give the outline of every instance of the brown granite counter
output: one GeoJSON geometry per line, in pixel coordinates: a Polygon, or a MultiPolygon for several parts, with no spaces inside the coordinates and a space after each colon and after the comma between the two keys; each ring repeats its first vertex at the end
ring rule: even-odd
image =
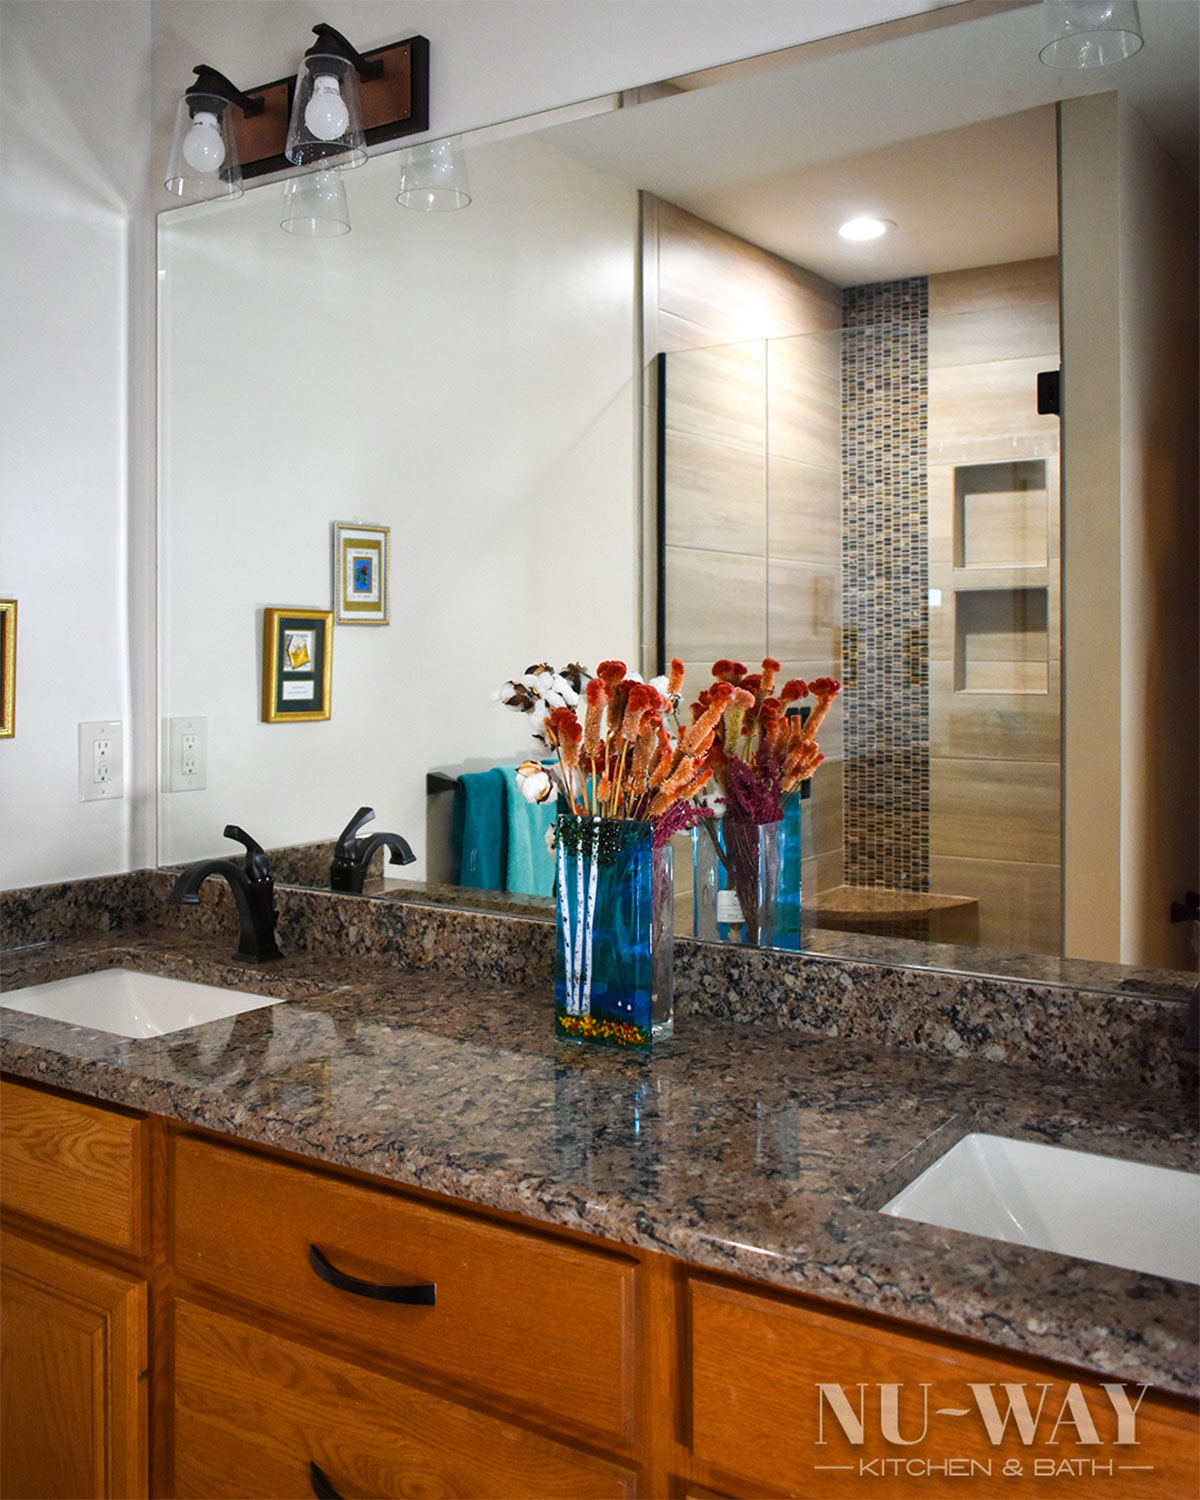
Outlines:
{"type": "MultiPolygon", "coordinates": [[[[883,1216],[871,1207],[972,1128],[1197,1170],[1196,1116],[1187,1089],[1051,1073],[712,1014],[680,1011],[676,1037],[648,1059],[554,1042],[550,985],[400,965],[395,956],[293,950],[282,962],[253,969],[231,963],[228,920],[217,932],[141,925],[54,942],[31,941],[5,955],[4,988],[117,964],[289,997],[283,1004],[150,1040],[128,1040],[4,1009],[0,1065],[8,1073],[490,1206],[1017,1350],[1186,1393],[1197,1391],[1197,1287],[883,1216]]],[[[345,921],[369,921],[366,905],[349,901],[345,921]]]]}

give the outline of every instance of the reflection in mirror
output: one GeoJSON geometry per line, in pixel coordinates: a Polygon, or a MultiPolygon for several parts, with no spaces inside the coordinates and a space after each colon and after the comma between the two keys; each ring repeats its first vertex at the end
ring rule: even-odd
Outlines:
{"type": "MultiPolygon", "coordinates": [[[[276,186],[251,190],[239,204],[178,210],[160,219],[161,684],[163,718],[208,717],[208,788],[160,798],[160,856],[168,864],[215,852],[213,831],[236,816],[273,849],[277,880],[326,886],[334,836],[355,806],[369,802],[418,856],[401,881],[373,866],[365,893],[550,914],[551,896],[465,888],[452,834],[457,780],[527,756],[526,725],[489,701],[490,690],[535,659],[591,664],[614,655],[652,671],[656,651],[683,656],[694,695],[716,656],[779,656],[788,675],[844,677],[848,688],[821,736],[827,758],[804,810],[805,896],[811,951],[1101,984],[1122,976],[1051,962],[1062,950],[1058,417],[1036,412],[1036,374],[1058,366],[1057,193],[1053,108],[982,120],[990,105],[931,98],[924,129],[910,109],[898,143],[862,103],[888,63],[885,46],[578,120],[466,137],[473,203],[454,216],[399,213],[393,160],[381,155],[346,180],[354,232],[330,243],[279,234],[276,186]],[[263,609],[329,606],[331,527],[337,520],[392,527],[392,624],[336,628],[331,721],[277,726],[256,721],[263,609]],[[903,183],[897,244],[839,246],[824,213],[903,183]],[[657,536],[641,500],[663,479],[666,522],[657,536]],[[821,131],[797,129],[794,99],[824,110],[821,131]],[[831,123],[835,99],[859,101],[844,132],[831,123]],[[762,165],[753,181],[733,180],[729,157],[762,165]],[[740,149],[720,150],[723,99],[740,149]],[[449,775],[449,790],[429,791],[429,772],[449,775]]],[[[691,853],[675,852],[684,909],[691,853]]]]}

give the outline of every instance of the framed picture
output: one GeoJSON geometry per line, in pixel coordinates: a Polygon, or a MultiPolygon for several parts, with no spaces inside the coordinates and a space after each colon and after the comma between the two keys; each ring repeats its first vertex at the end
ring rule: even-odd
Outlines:
{"type": "Polygon", "coordinates": [[[264,614],[262,721],[270,723],[329,719],[331,715],[332,614],[328,611],[301,609],[266,608],[264,614]]]}
{"type": "Polygon", "coordinates": [[[17,600],[3,598],[0,602],[0,737],[14,737],[15,731],[16,632],[17,626],[17,600]]]}
{"type": "Polygon", "coordinates": [[[389,527],[334,522],[334,605],[336,622],[340,624],[361,624],[384,625],[389,624],[389,527]]]}

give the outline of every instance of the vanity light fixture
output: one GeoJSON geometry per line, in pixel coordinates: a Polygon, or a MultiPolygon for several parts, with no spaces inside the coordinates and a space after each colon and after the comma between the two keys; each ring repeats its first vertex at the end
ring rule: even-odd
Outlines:
{"type": "Polygon", "coordinates": [[[429,43],[419,35],[359,54],[333,27],[323,22],[313,28],[316,37],[297,74],[241,92],[213,69],[202,65],[181,103],[166,181],[168,190],[185,199],[237,197],[244,181],[303,165],[312,168],[358,166],[373,145],[428,130],[429,43]]]}
{"type": "Polygon", "coordinates": [[[180,100],[164,186],[168,192],[192,202],[241,196],[243,188],[235,121],[235,105],[247,120],[263,112],[264,100],[241,92],[227,78],[205,64],[193,68],[196,78],[180,100]]]}
{"type": "Polygon", "coordinates": [[[863,215],[853,218],[843,223],[839,228],[838,232],[841,237],[848,240],[865,242],[879,238],[896,227],[896,222],[876,217],[863,215]]]}
{"type": "Polygon", "coordinates": [[[452,211],[466,207],[471,201],[467,171],[461,137],[456,136],[423,143],[401,152],[400,185],[396,201],[405,208],[428,212],[452,211]]]}
{"type": "Polygon", "coordinates": [[[1135,54],[1143,45],[1137,0],[1043,0],[1043,18],[1045,41],[1039,53],[1040,60],[1049,66],[1073,69],[1092,69],[1121,61],[1135,54]]]}

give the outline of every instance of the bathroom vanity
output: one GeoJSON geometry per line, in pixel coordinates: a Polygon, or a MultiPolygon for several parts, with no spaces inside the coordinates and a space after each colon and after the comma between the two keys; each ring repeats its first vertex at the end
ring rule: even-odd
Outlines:
{"type": "Polygon", "coordinates": [[[102,933],[86,900],[73,933],[47,942],[45,908],[17,897],[4,989],[113,964],[208,981],[285,1000],[154,1039],[134,1040],[5,1009],[2,1050],[6,1326],[19,1329],[5,1477],[11,1493],[214,1496],[544,1495],[548,1496],[1169,1495],[1190,1493],[1196,1467],[1196,1286],[887,1216],[876,1211],[893,1190],[974,1129],[1195,1170],[1194,1110],[1183,1082],[1160,1073],[1152,1085],[1079,1064],[1054,1072],[713,1015],[686,950],[677,1037],[648,1060],[554,1043],[537,924],[452,912],[429,963],[414,961],[433,914],[315,893],[281,893],[282,963],[258,967],[231,964],[229,900],[164,918],[156,905],[102,933]],[[51,1398],[93,1416],[50,1433],[33,1393],[51,1370],[51,1398]],[[371,922],[394,924],[389,955],[371,922]]]}

